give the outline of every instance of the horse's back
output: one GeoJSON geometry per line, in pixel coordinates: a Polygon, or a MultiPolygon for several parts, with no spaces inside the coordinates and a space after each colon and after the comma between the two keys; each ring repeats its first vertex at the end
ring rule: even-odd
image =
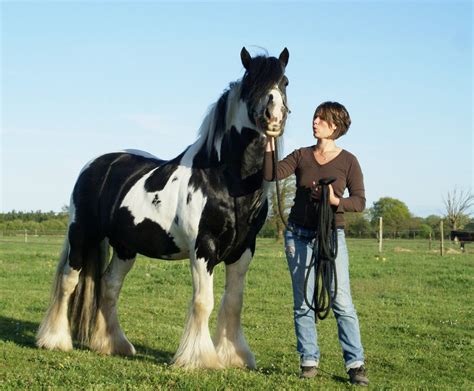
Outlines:
{"type": "Polygon", "coordinates": [[[82,225],[88,231],[88,236],[100,238],[106,235],[118,203],[137,180],[150,171],[162,165],[164,161],[150,155],[140,154],[136,151],[124,151],[104,154],[91,160],[81,171],[74,187],[72,195],[72,206],[74,210],[73,221],[82,225]]]}

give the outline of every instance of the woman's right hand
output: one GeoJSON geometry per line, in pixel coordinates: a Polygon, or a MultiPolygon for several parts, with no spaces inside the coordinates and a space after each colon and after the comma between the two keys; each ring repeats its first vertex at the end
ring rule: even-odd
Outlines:
{"type": "Polygon", "coordinates": [[[266,148],[265,151],[267,152],[271,152],[275,150],[275,139],[274,137],[266,136],[267,138],[266,148]]]}

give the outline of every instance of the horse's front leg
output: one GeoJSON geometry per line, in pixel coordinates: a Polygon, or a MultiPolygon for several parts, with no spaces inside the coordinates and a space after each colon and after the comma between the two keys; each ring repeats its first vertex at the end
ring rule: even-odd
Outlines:
{"type": "Polygon", "coordinates": [[[214,368],[212,369],[222,368],[223,366],[216,353],[214,345],[210,336],[208,323],[209,317],[214,305],[213,290],[213,274],[207,270],[207,263],[205,259],[201,258],[196,258],[195,253],[191,260],[191,266],[193,286],[193,296],[188,314],[184,332],[178,349],[173,360],[175,366],[187,368],[214,368]]]}
{"type": "Polygon", "coordinates": [[[241,325],[241,314],[243,302],[244,281],[252,256],[250,249],[247,249],[238,261],[232,264],[226,265],[226,274],[225,291],[221,303],[218,318],[216,338],[216,351],[226,367],[247,367],[252,369],[256,368],[255,358],[248,345],[243,333],[241,325]]]}

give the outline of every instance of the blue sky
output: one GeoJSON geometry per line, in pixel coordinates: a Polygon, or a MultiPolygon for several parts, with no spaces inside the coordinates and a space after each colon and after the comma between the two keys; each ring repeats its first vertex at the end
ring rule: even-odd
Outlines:
{"type": "Polygon", "coordinates": [[[352,117],[351,130],[337,143],[358,157],[364,173],[368,208],[381,197],[387,196],[401,199],[417,217],[443,213],[443,196],[456,186],[467,190],[473,188],[472,3],[451,1],[253,2],[86,2],[2,1],[1,9],[1,210],[58,210],[66,204],[80,168],[95,155],[127,148],[142,149],[163,158],[172,158],[194,141],[207,109],[230,83],[244,75],[239,55],[243,45],[256,55],[264,48],[276,57],[285,46],[290,50],[288,97],[292,112],[288,120],[285,135],[285,153],[313,143],[311,124],[314,108],[323,101],[334,100],[344,103],[352,117]]]}

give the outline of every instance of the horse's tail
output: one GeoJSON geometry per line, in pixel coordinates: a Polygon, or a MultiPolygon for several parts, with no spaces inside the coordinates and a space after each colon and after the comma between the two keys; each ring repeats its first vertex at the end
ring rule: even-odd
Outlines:
{"type": "Polygon", "coordinates": [[[109,246],[107,238],[95,244],[90,244],[82,248],[82,258],[81,260],[82,266],[77,286],[71,298],[69,307],[70,313],[70,322],[73,336],[83,345],[88,345],[90,341],[90,337],[92,329],[95,323],[95,319],[99,303],[101,292],[101,277],[107,266],[109,258],[109,246]]]}

